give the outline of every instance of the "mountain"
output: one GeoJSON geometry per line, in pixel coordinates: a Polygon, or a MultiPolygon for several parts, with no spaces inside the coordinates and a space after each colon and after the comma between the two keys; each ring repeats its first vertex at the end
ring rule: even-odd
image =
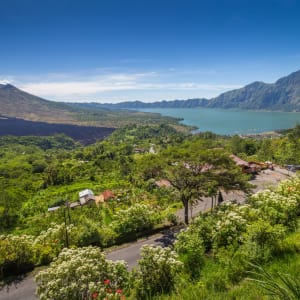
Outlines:
{"type": "Polygon", "coordinates": [[[255,82],[245,86],[245,87],[224,93],[217,97],[212,99],[208,102],[207,107],[216,108],[229,108],[252,109],[278,110],[291,111],[300,111],[300,70],[278,80],[272,84],[268,84],[261,82],[255,82]]]}
{"type": "Polygon", "coordinates": [[[11,85],[0,85],[0,115],[4,115],[10,117],[15,117],[33,121],[41,121],[53,123],[61,123],[100,126],[116,127],[138,120],[142,122],[147,121],[154,122],[158,117],[154,115],[146,117],[142,112],[118,111],[120,109],[167,108],[192,108],[196,107],[248,109],[288,111],[300,111],[300,71],[297,71],[270,84],[257,81],[245,86],[245,87],[223,93],[217,97],[211,99],[199,98],[185,100],[161,101],[150,103],[146,103],[139,101],[131,101],[114,104],[88,103],[62,103],[45,100],[20,90],[11,85]]]}
{"type": "Polygon", "coordinates": [[[116,109],[112,110],[104,107],[97,107],[97,110],[91,106],[83,104],[81,107],[71,103],[63,103],[46,100],[23,91],[9,84],[4,85],[0,83],[0,117],[16,118],[31,121],[35,121],[60,124],[66,124],[112,128],[117,128],[125,125],[134,123],[143,124],[149,124],[166,123],[178,126],[178,120],[170,117],[163,117],[158,114],[147,113],[134,111],[116,109]]]}
{"type": "Polygon", "coordinates": [[[77,107],[91,108],[89,109],[96,108],[121,109],[133,109],[156,108],[190,108],[197,107],[206,106],[209,100],[202,98],[194,98],[196,99],[180,100],[176,100],[168,101],[164,100],[150,103],[146,103],[141,101],[130,101],[117,103],[113,104],[107,103],[101,104],[103,103],[97,103],[93,102],[89,103],[73,103],[71,104],[77,107]]]}
{"type": "Polygon", "coordinates": [[[192,108],[197,107],[220,108],[248,109],[267,110],[290,111],[300,111],[300,70],[276,81],[275,83],[269,84],[257,81],[245,86],[245,87],[226,92],[214,98],[210,99],[200,98],[184,100],[162,101],[147,103],[139,101],[127,102],[123,102],[115,104],[85,103],[75,104],[80,107],[101,108],[137,109],[150,108],[192,108]]]}
{"type": "Polygon", "coordinates": [[[25,92],[9,84],[4,85],[0,83],[0,115],[4,115],[9,117],[13,117],[25,119],[33,121],[43,121],[57,123],[70,123],[74,122],[74,118],[72,116],[74,113],[71,108],[71,107],[65,104],[46,100],[43,99],[25,92]]]}

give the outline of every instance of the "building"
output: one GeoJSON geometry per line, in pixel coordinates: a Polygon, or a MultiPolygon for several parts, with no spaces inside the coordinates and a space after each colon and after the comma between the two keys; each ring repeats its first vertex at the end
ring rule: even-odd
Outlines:
{"type": "Polygon", "coordinates": [[[80,192],[79,193],[79,199],[80,205],[84,205],[86,204],[90,201],[95,201],[95,197],[93,191],[89,189],[86,189],[80,192]]]}

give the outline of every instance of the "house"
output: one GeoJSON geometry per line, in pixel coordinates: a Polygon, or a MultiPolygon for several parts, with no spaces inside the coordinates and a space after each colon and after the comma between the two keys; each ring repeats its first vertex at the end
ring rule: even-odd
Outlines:
{"type": "Polygon", "coordinates": [[[100,202],[101,203],[102,203],[107,201],[111,199],[114,199],[116,197],[112,191],[110,190],[107,190],[103,191],[100,195],[96,196],[95,197],[95,201],[98,206],[100,202]]]}
{"type": "Polygon", "coordinates": [[[245,161],[233,154],[229,156],[231,157],[231,159],[235,162],[237,166],[241,167],[243,173],[252,174],[254,174],[258,172],[257,164],[255,164],[252,162],[251,164],[245,161]]]}
{"type": "Polygon", "coordinates": [[[95,197],[93,191],[89,189],[86,189],[80,192],[79,193],[79,199],[80,205],[84,205],[86,204],[90,201],[95,201],[95,197]]]}

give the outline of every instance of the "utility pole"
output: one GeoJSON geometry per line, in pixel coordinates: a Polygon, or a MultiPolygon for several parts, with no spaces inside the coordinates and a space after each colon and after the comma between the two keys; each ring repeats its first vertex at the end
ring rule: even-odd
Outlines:
{"type": "Polygon", "coordinates": [[[66,247],[69,248],[69,240],[68,233],[67,224],[66,215],[66,211],[64,207],[64,217],[65,229],[65,233],[66,247]]]}

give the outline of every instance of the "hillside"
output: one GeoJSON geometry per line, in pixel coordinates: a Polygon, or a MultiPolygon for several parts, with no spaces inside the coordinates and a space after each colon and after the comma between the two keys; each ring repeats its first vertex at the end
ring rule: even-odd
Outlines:
{"type": "Polygon", "coordinates": [[[275,110],[280,111],[300,111],[300,70],[276,81],[275,83],[269,84],[257,81],[250,84],[242,88],[223,93],[217,97],[210,99],[198,98],[185,100],[161,101],[149,103],[145,103],[140,101],[125,102],[114,104],[104,104],[94,103],[85,104],[81,103],[76,105],[80,107],[90,107],[128,109],[153,108],[190,108],[199,107],[220,108],[231,109],[229,108],[242,109],[275,110]]]}
{"type": "Polygon", "coordinates": [[[196,99],[178,100],[174,100],[168,101],[164,100],[155,102],[147,103],[140,101],[129,101],[112,104],[110,103],[98,103],[94,102],[88,103],[72,103],[72,105],[76,107],[87,108],[97,109],[101,108],[114,109],[133,109],[156,108],[186,108],[201,107],[206,106],[209,100],[202,98],[194,98],[196,99]]]}
{"type": "Polygon", "coordinates": [[[27,119],[33,121],[43,121],[56,123],[63,122],[70,122],[74,121],[70,107],[64,104],[45,100],[36,96],[30,94],[20,90],[17,88],[9,84],[4,85],[0,84],[0,114],[10,117],[14,117],[27,119]]]}
{"type": "Polygon", "coordinates": [[[254,82],[242,88],[224,93],[217,97],[209,101],[207,107],[230,108],[253,109],[281,110],[286,111],[300,111],[300,70],[278,80],[273,84],[268,84],[261,82],[254,82]]]}
{"type": "Polygon", "coordinates": [[[51,101],[43,99],[25,92],[9,84],[4,85],[0,83],[0,115],[7,117],[16,118],[31,121],[35,121],[60,124],[69,124],[87,126],[91,126],[117,128],[129,124],[135,123],[144,124],[167,123],[172,124],[177,126],[177,120],[169,117],[162,117],[158,114],[154,114],[148,113],[119,110],[112,110],[105,108],[99,108],[96,110],[92,107],[80,107],[70,104],[51,101]]]}

